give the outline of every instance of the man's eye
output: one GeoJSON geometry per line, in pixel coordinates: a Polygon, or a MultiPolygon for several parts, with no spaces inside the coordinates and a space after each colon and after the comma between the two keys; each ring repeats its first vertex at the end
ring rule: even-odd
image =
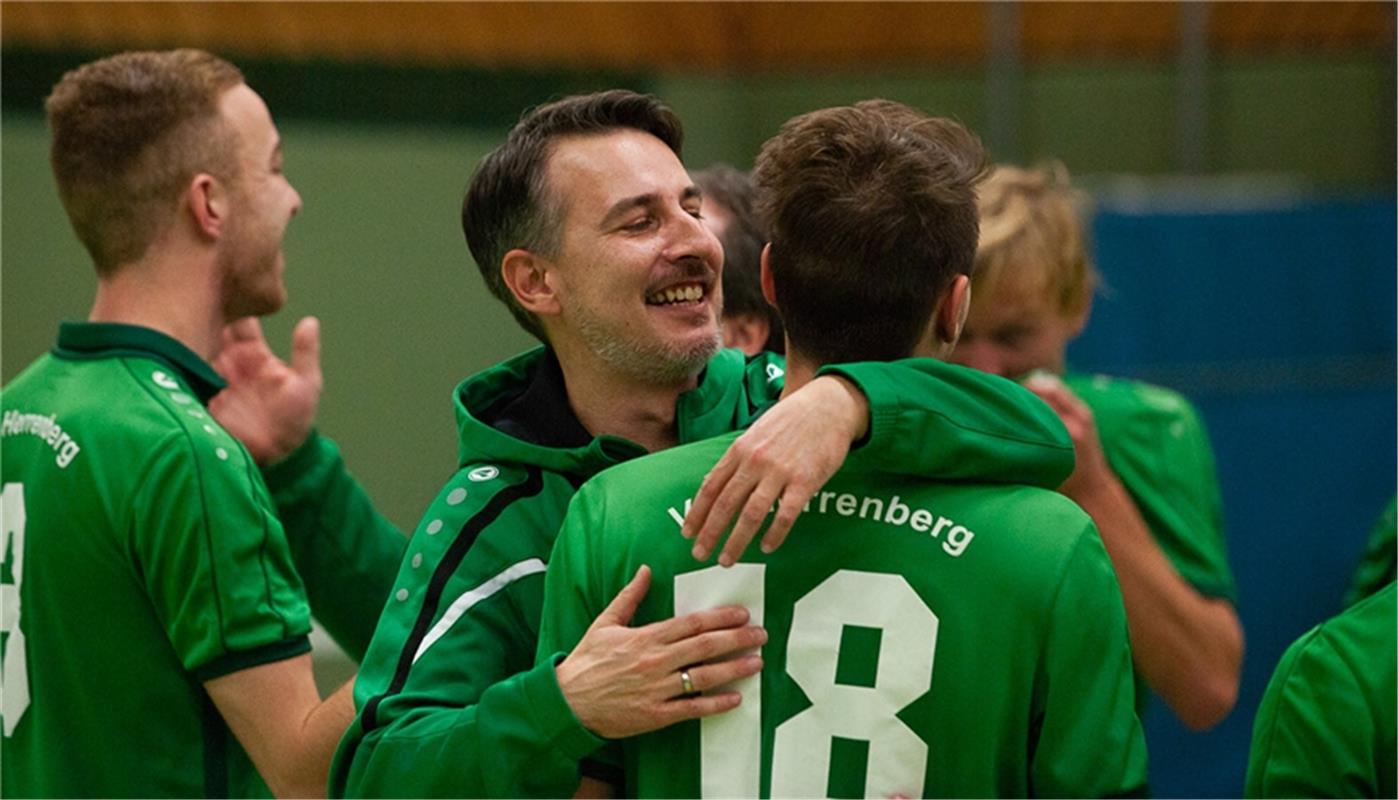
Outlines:
{"type": "Polygon", "coordinates": [[[699,220],[703,220],[704,216],[702,213],[702,208],[692,208],[686,209],[687,213],[694,218],[699,220]]]}
{"type": "Polygon", "coordinates": [[[637,232],[645,230],[651,226],[653,222],[653,217],[647,215],[631,222],[623,226],[624,230],[637,232]]]}

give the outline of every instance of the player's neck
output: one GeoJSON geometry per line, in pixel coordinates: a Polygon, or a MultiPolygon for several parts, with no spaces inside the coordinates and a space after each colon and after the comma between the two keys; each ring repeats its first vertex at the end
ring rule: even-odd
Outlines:
{"type": "Polygon", "coordinates": [[[784,399],[815,378],[817,372],[824,364],[802,356],[799,352],[790,348],[789,339],[786,354],[786,370],[784,378],[783,389],[779,399],[784,399]]]}
{"type": "Polygon", "coordinates": [[[677,443],[675,408],[679,395],[696,384],[696,377],[684,382],[668,385],[629,378],[604,369],[592,368],[574,363],[570,359],[560,358],[570,404],[576,416],[586,430],[594,436],[607,435],[620,437],[636,443],[653,452],[673,446],[677,443]]]}
{"type": "Polygon", "coordinates": [[[137,325],[153,329],[172,337],[208,362],[216,355],[224,325],[218,300],[219,287],[213,270],[189,269],[191,265],[174,263],[169,260],[147,259],[120,267],[110,275],[101,278],[88,320],[92,322],[107,322],[137,325]]]}

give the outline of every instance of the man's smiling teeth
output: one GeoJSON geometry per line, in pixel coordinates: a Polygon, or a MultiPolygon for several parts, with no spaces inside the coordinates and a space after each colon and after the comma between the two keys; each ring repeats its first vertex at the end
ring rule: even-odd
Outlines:
{"type": "Polygon", "coordinates": [[[687,284],[669,288],[655,293],[647,297],[647,303],[661,305],[696,301],[702,299],[704,292],[702,285],[698,284],[687,284]]]}

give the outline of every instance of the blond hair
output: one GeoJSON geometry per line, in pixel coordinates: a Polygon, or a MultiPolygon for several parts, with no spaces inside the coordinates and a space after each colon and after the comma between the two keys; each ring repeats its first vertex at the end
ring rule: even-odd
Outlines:
{"type": "Polygon", "coordinates": [[[1000,165],[979,188],[980,233],[973,274],[973,297],[991,297],[998,286],[1012,286],[1021,291],[1048,295],[1065,317],[1083,313],[1098,282],[1097,272],[1087,258],[1079,210],[1084,204],[1083,194],[1071,186],[1066,169],[1056,162],[1033,170],[1000,165]]]}
{"type": "Polygon", "coordinates": [[[51,137],[50,158],[61,200],[77,234],[102,275],[141,257],[171,217],[184,187],[194,175],[204,171],[227,181],[237,179],[236,136],[219,114],[219,102],[224,92],[244,82],[240,71],[230,63],[201,50],[183,49],[160,52],[128,52],[91,62],[65,74],[45,102],[51,137]]]}

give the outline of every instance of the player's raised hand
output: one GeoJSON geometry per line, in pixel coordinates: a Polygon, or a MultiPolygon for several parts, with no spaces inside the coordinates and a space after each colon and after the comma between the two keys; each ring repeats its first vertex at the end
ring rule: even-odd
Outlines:
{"type": "Polygon", "coordinates": [[[1104,454],[1092,412],[1057,376],[1041,372],[1024,381],[1024,386],[1037,395],[1059,415],[1074,445],[1076,464],[1073,472],[1060,488],[1061,493],[1074,498],[1080,497],[1081,493],[1099,488],[1103,481],[1110,480],[1113,474],[1104,454]]]}
{"type": "Polygon", "coordinates": [[[628,625],[650,585],[650,569],[644,566],[594,622],[578,644],[556,669],[560,687],[571,709],[586,728],[603,737],[618,738],[656,730],[679,721],[721,713],[737,706],[741,698],[737,692],[702,693],[760,672],[763,663],[758,655],[739,655],[729,660],[717,660],[759,647],[767,640],[764,629],[746,625],[749,614],[742,606],[725,606],[693,613],[637,628],[628,625]]]}
{"type": "Polygon", "coordinates": [[[314,423],[323,384],[320,366],[320,345],[319,322],[314,316],[300,319],[293,332],[290,364],[282,361],[271,350],[266,341],[259,321],[252,316],[230,323],[223,332],[222,347],[212,364],[229,385],[209,403],[210,411],[221,425],[244,444],[258,464],[266,466],[285,458],[306,440],[314,423]]]}
{"type": "Polygon", "coordinates": [[[693,556],[700,561],[707,558],[730,523],[734,526],[719,556],[719,563],[726,566],[736,562],[779,500],[775,515],[760,544],[765,553],[779,548],[804,505],[842,465],[852,443],[864,435],[868,426],[868,403],[862,392],[844,378],[829,375],[816,378],[777,404],[740,436],[706,476],[685,519],[682,534],[695,540],[693,556]]]}

